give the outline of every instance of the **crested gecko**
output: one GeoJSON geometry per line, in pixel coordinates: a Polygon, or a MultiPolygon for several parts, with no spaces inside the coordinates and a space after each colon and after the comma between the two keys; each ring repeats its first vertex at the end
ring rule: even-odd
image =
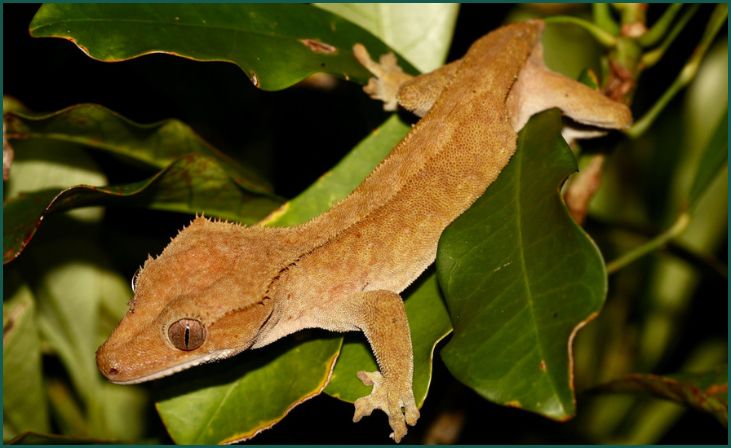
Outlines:
{"type": "Polygon", "coordinates": [[[134,296],[127,314],[97,353],[97,365],[104,376],[114,383],[127,384],[157,379],[206,362],[228,358],[247,349],[260,348],[301,329],[320,328],[337,332],[361,331],[369,341],[380,370],[357,375],[373,391],[355,402],[354,422],[378,408],[387,414],[393,438],[398,443],[420,416],[412,390],[413,361],[409,327],[400,293],[434,261],[441,231],[473,203],[497,177],[516,150],[517,133],[533,113],[556,106],[576,123],[609,130],[629,126],[632,117],[627,107],[544,67],[541,49],[542,21],[531,21],[502,27],[477,40],[463,58],[418,78],[403,74],[390,53],[374,63],[363,46],[354,46],[355,57],[375,76],[365,90],[392,110],[398,102],[423,117],[389,155],[349,196],[315,219],[293,228],[249,227],[197,217],[177,235],[157,258],[148,258],[133,282],[134,296]]]}

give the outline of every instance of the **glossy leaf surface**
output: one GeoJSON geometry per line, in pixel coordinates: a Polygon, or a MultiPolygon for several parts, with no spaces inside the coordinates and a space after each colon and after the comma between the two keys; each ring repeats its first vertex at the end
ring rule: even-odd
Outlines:
{"type": "Polygon", "coordinates": [[[516,153],[495,182],[474,206],[447,228],[440,241],[437,259],[438,274],[454,327],[454,334],[441,353],[446,365],[455,377],[493,402],[533,411],[563,421],[573,415],[575,410],[572,380],[571,341],[578,328],[594,316],[602,306],[606,289],[606,276],[601,256],[593,243],[568,215],[558,191],[564,179],[576,169],[576,161],[560,135],[560,114],[554,110],[533,117],[520,133],[516,153]]]}
{"type": "Polygon", "coordinates": [[[205,155],[217,161],[238,185],[255,193],[264,193],[271,192],[271,187],[256,174],[206,142],[188,126],[178,120],[170,119],[150,124],[141,124],[133,122],[102,106],[94,104],[80,104],[49,114],[36,114],[18,111],[4,113],[6,136],[11,143],[40,140],[46,142],[66,142],[111,153],[142,164],[157,168],[163,168],[184,155],[193,154],[205,155]]]}
{"type": "Polygon", "coordinates": [[[248,351],[232,359],[212,365],[200,367],[178,374],[173,378],[162,381],[162,395],[155,405],[170,435],[176,443],[189,444],[207,444],[228,443],[250,438],[275,424],[297,405],[318,394],[324,386],[341,344],[340,338],[303,338],[301,334],[288,338],[268,347],[257,350],[248,351]]]}
{"type": "Polygon", "coordinates": [[[318,7],[334,13],[361,26],[375,35],[409,61],[422,72],[434,70],[443,64],[446,58],[460,5],[453,3],[432,3],[410,4],[386,3],[319,3],[318,7]]]}
{"type": "Polygon", "coordinates": [[[38,11],[30,26],[31,34],[36,37],[61,37],[72,41],[91,57],[108,62],[120,61],[151,53],[166,53],[202,61],[227,61],[237,64],[257,87],[267,90],[276,90],[285,88],[316,72],[325,72],[364,83],[369,75],[352,57],[351,50],[355,43],[361,42],[374,54],[384,54],[388,48],[368,32],[346,20],[313,6],[297,4],[281,5],[249,4],[105,4],[46,4],[38,11]]]}
{"type": "Polygon", "coordinates": [[[80,185],[65,189],[51,188],[20,194],[4,204],[4,264],[17,257],[32,239],[45,216],[50,213],[81,207],[114,203],[147,207],[156,209],[194,213],[204,211],[208,214],[228,219],[251,223],[261,218],[280,203],[270,195],[251,194],[232,181],[223,168],[213,159],[195,154],[191,154],[180,159],[149,179],[139,182],[117,186],[99,187],[80,185]]]}

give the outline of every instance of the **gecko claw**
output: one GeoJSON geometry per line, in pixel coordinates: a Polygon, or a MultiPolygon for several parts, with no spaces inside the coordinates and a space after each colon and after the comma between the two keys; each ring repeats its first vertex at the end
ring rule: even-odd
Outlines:
{"type": "Polygon", "coordinates": [[[356,400],[354,404],[355,410],[353,421],[358,422],[364,416],[370,416],[374,409],[379,409],[387,414],[390,426],[393,432],[388,436],[398,443],[407,433],[407,424],[411,426],[415,425],[419,417],[419,413],[411,389],[403,390],[394,383],[385,380],[380,372],[361,372],[356,375],[367,386],[373,385],[371,394],[356,400]]]}

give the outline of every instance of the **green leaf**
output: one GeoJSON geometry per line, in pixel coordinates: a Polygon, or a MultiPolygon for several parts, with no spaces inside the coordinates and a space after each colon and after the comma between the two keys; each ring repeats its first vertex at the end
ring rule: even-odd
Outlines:
{"type": "Polygon", "coordinates": [[[614,18],[610,9],[610,5],[607,3],[592,3],[592,14],[593,22],[602,29],[613,35],[618,35],[619,27],[614,18]]]}
{"type": "Polygon", "coordinates": [[[717,127],[704,151],[698,166],[689,195],[689,202],[692,206],[697,202],[718,174],[727,163],[728,143],[728,111],[726,110],[719,122],[717,127]]]}
{"type": "Polygon", "coordinates": [[[316,72],[327,72],[364,83],[370,76],[351,55],[352,46],[359,41],[374,54],[383,54],[389,49],[368,32],[346,20],[310,5],[218,4],[184,4],[46,4],[40,8],[30,25],[31,36],[40,37],[58,37],[70,40],[93,58],[110,62],[124,60],[155,52],[163,52],[201,61],[227,61],[237,64],[258,87],[267,90],[283,89],[316,72]]]}
{"type": "MultiPolygon", "coordinates": [[[[326,385],[342,344],[342,338],[310,338],[304,341],[299,333],[268,347],[240,355],[231,360],[190,370],[162,382],[163,396],[157,401],[156,406],[166,428],[176,443],[191,444],[207,444],[229,442],[247,439],[275,424],[297,405],[321,392],[326,385]]],[[[309,188],[264,220],[267,225],[294,225],[304,222],[325,211],[334,203],[352,191],[389,151],[394,140],[398,141],[409,128],[394,116],[362,142],[335,167],[309,188]]]]}
{"type": "Polygon", "coordinates": [[[17,276],[5,271],[5,300],[3,306],[3,420],[5,425],[9,425],[14,433],[20,433],[28,431],[49,432],[48,408],[42,380],[40,342],[36,320],[36,312],[31,289],[17,276]]]}
{"type": "Polygon", "coordinates": [[[232,180],[218,162],[213,159],[195,154],[188,154],[147,180],[124,185],[101,187],[81,185],[64,189],[52,188],[21,194],[7,201],[4,206],[4,263],[8,263],[19,256],[35,234],[38,228],[48,214],[85,206],[118,203],[172,211],[195,213],[204,211],[211,215],[246,223],[255,222],[265,216],[280,203],[274,196],[253,194],[243,189],[232,180]]]}
{"type": "Polygon", "coordinates": [[[564,420],[573,415],[575,410],[572,379],[571,342],[577,330],[599,312],[606,292],[606,275],[600,253],[594,244],[568,214],[558,192],[564,179],[576,169],[576,162],[560,134],[560,114],[554,110],[534,116],[519,135],[517,151],[497,180],[471,208],[447,228],[440,241],[437,258],[438,275],[454,327],[454,334],[441,353],[446,365],[455,377],[491,401],[536,412],[554,419],[564,420]]]}
{"type": "Polygon", "coordinates": [[[398,4],[394,3],[320,3],[315,5],[336,14],[368,30],[400,54],[422,72],[426,72],[436,69],[444,63],[449,49],[458,11],[460,5],[452,3],[398,4]]]}
{"type": "Polygon", "coordinates": [[[99,333],[99,322],[103,300],[112,300],[124,307],[130,296],[128,283],[108,268],[109,262],[92,235],[71,220],[53,226],[57,235],[47,234],[28,255],[21,266],[25,277],[34,279],[31,286],[38,308],[38,324],[44,341],[60,359],[68,374],[86,418],[87,433],[78,435],[112,439],[133,440],[141,434],[145,423],[145,416],[142,410],[145,403],[144,395],[139,387],[120,386],[109,383],[101,377],[96,367],[95,351],[104,338],[99,333]]]}
{"type": "Polygon", "coordinates": [[[648,393],[658,397],[680,403],[711,414],[721,422],[724,426],[728,426],[728,365],[723,365],[709,371],[701,373],[684,373],[666,376],[650,374],[629,374],[624,377],[599,386],[596,390],[604,392],[629,393],[648,393]]]}
{"type": "Polygon", "coordinates": [[[410,128],[395,115],[384,122],[381,126],[349,152],[334,168],[324,174],[301,194],[285,204],[266,219],[265,224],[279,226],[290,226],[305,222],[317,216],[327,210],[339,200],[346,196],[387,156],[390,151],[407,133],[410,128]]]}
{"type": "Polygon", "coordinates": [[[129,120],[102,106],[94,104],[80,104],[49,114],[34,114],[26,112],[6,112],[4,116],[6,136],[12,143],[16,142],[41,141],[45,144],[49,141],[73,143],[84,147],[105,151],[156,168],[163,168],[184,155],[193,154],[205,155],[219,162],[229,176],[240,186],[255,193],[271,193],[271,187],[255,173],[209,144],[200,137],[188,126],[177,120],[171,119],[149,124],[139,124],[129,120]]]}
{"type": "Polygon", "coordinates": [[[162,382],[164,396],[155,404],[170,435],[177,444],[216,444],[233,442],[250,438],[275,424],[297,405],[319,393],[325,385],[341,344],[341,338],[310,339],[303,341],[302,335],[298,334],[267,348],[248,352],[228,361],[187,371],[162,382]]]}
{"type": "Polygon", "coordinates": [[[70,385],[63,381],[50,376],[46,378],[46,388],[50,404],[54,422],[62,434],[85,434],[89,433],[88,424],[77,398],[75,397],[70,385]]]}
{"type": "MultiPolygon", "coordinates": [[[[76,144],[58,141],[40,140],[16,140],[11,143],[14,148],[14,159],[11,166],[9,178],[5,183],[4,196],[6,201],[14,199],[22,193],[51,188],[67,187],[80,184],[89,185],[103,185],[107,183],[107,178],[89,154],[76,144]]],[[[89,222],[101,219],[103,212],[100,208],[88,208],[81,210],[74,210],[70,213],[76,218],[89,222]]]]}
{"type": "MultiPolygon", "coordinates": [[[[435,276],[430,274],[407,292],[405,306],[410,327],[414,358],[413,388],[417,406],[421,406],[426,398],[431,380],[433,355],[436,344],[450,333],[452,328],[435,276]]],[[[324,391],[330,395],[345,401],[351,402],[370,393],[371,387],[366,386],[356,377],[357,371],[376,371],[378,368],[369,347],[363,340],[363,334],[355,337],[347,336],[330,382],[324,391]]]]}

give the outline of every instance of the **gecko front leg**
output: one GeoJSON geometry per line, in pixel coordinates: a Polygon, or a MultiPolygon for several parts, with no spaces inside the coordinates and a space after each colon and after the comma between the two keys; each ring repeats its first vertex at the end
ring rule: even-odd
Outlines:
{"type": "Polygon", "coordinates": [[[362,44],[356,44],[353,49],[355,59],[373,75],[363,89],[373,99],[383,101],[385,111],[395,111],[398,105],[420,117],[424,116],[431,108],[437,98],[454,77],[461,61],[455,61],[438,68],[433,71],[414,77],[404,72],[397,62],[395,55],[390,52],[381,56],[378,62],[373,61],[368,52],[362,44]]]}
{"type": "Polygon", "coordinates": [[[358,377],[364,384],[373,386],[371,394],[356,400],[353,421],[357,422],[364,416],[368,416],[376,409],[380,409],[388,415],[389,424],[393,432],[390,436],[398,443],[407,432],[406,424],[414,426],[420,416],[412,391],[413,357],[410,332],[402,298],[395,292],[380,290],[359,293],[348,300],[344,315],[350,322],[365,334],[376,358],[380,371],[372,372],[359,372],[358,377]]]}
{"type": "Polygon", "coordinates": [[[394,53],[387,53],[381,56],[378,63],[372,60],[367,50],[363,45],[358,43],[354,45],[353,50],[354,55],[360,64],[364,66],[374,77],[370,78],[363,90],[373,98],[384,102],[383,110],[390,111],[395,111],[399,105],[398,96],[399,90],[404,83],[414,77],[404,72],[398,64],[394,53]]]}

